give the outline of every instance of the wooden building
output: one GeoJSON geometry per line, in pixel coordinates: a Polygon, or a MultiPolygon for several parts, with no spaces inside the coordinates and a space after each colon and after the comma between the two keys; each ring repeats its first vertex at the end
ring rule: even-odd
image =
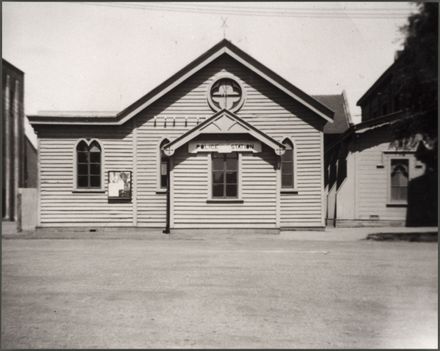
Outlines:
{"type": "Polygon", "coordinates": [[[328,194],[328,223],[337,226],[382,226],[386,225],[407,226],[437,225],[437,179],[426,169],[426,165],[414,156],[418,147],[430,147],[419,141],[411,147],[403,147],[397,142],[393,129],[400,120],[407,118],[416,118],[402,108],[402,75],[398,73],[402,66],[401,56],[397,56],[395,61],[378,79],[359,100],[358,104],[362,110],[362,122],[352,126],[335,140],[326,145],[325,163],[328,194]]]}
{"type": "Polygon", "coordinates": [[[14,226],[20,212],[18,197],[20,188],[29,188],[36,187],[37,183],[37,154],[36,145],[33,144],[25,130],[24,99],[24,73],[19,69],[7,61],[2,58],[2,163],[3,167],[2,180],[2,221],[5,223],[10,222],[14,226]]]}
{"type": "Polygon", "coordinates": [[[39,225],[43,227],[76,226],[150,227],[172,229],[252,229],[275,230],[293,228],[323,228],[325,224],[325,205],[323,157],[324,126],[332,120],[334,114],[331,109],[305,93],[226,40],[223,40],[120,113],[107,115],[89,113],[81,114],[37,115],[28,117],[39,136],[39,225]]]}

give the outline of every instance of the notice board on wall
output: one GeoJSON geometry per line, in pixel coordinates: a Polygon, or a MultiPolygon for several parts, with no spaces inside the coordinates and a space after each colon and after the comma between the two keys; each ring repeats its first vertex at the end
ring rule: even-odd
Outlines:
{"type": "Polygon", "coordinates": [[[132,171],[108,171],[108,199],[117,200],[131,200],[132,188],[132,171]]]}

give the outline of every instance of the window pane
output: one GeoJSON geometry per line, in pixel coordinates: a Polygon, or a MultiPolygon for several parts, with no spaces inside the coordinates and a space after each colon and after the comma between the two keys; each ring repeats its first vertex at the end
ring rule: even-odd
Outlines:
{"type": "Polygon", "coordinates": [[[163,175],[166,175],[167,173],[167,164],[166,162],[162,162],[161,165],[161,173],[159,174],[163,175]]]}
{"type": "Polygon", "coordinates": [[[90,155],[90,162],[99,163],[100,161],[100,152],[91,152],[90,155]]]}
{"type": "Polygon", "coordinates": [[[226,175],[226,183],[232,184],[236,184],[237,182],[237,172],[227,172],[226,175]]]}
{"type": "Polygon", "coordinates": [[[236,197],[237,195],[237,185],[228,185],[230,184],[226,185],[226,196],[229,197],[236,197]]]}
{"type": "Polygon", "coordinates": [[[293,151],[291,150],[286,150],[284,154],[281,157],[282,162],[286,161],[291,162],[293,161],[293,151]]]}
{"type": "Polygon", "coordinates": [[[87,158],[88,153],[86,152],[78,152],[77,154],[77,158],[78,162],[82,162],[84,163],[88,162],[88,156],[87,158]]]}
{"type": "Polygon", "coordinates": [[[100,176],[91,176],[90,179],[90,186],[93,187],[100,187],[100,176]]]}
{"type": "Polygon", "coordinates": [[[219,185],[213,185],[213,191],[212,196],[215,197],[223,197],[223,184],[219,185]]]}
{"type": "Polygon", "coordinates": [[[77,147],[77,151],[80,151],[78,152],[82,151],[86,152],[88,151],[88,147],[86,143],[83,141],[79,143],[77,147]]]}
{"type": "Polygon", "coordinates": [[[283,162],[282,165],[282,173],[285,174],[293,174],[293,163],[291,162],[283,162]]]}
{"type": "Polygon", "coordinates": [[[283,174],[282,177],[282,187],[285,188],[289,188],[293,187],[293,178],[291,174],[283,174]]]}
{"type": "Polygon", "coordinates": [[[286,148],[286,153],[290,150],[294,149],[293,148],[292,143],[291,145],[290,141],[286,140],[287,141],[283,142],[283,144],[286,148]]]}
{"type": "Polygon", "coordinates": [[[91,164],[90,167],[90,173],[93,175],[100,175],[101,169],[100,164],[91,164]]]}
{"type": "Polygon", "coordinates": [[[167,175],[161,175],[161,188],[167,188],[167,175]]]}
{"type": "Polygon", "coordinates": [[[89,151],[91,152],[98,153],[101,151],[98,145],[94,143],[93,144],[92,146],[91,146],[89,151]]]}
{"type": "Polygon", "coordinates": [[[78,187],[88,187],[88,176],[78,176],[78,187]]]}
{"type": "Polygon", "coordinates": [[[78,167],[78,171],[77,169],[78,175],[88,175],[88,165],[86,164],[79,164],[78,167]]]}
{"type": "Polygon", "coordinates": [[[391,159],[391,200],[403,201],[407,201],[407,189],[409,177],[408,169],[409,167],[409,159],[391,159]]]}
{"type": "Polygon", "coordinates": [[[393,200],[402,201],[406,201],[407,199],[407,188],[405,187],[392,187],[391,190],[391,199],[393,200]]]}
{"type": "Polygon", "coordinates": [[[403,188],[400,188],[401,191],[400,196],[401,194],[401,199],[406,201],[407,199],[407,189],[406,187],[401,187],[403,188]]]}
{"type": "Polygon", "coordinates": [[[223,184],[224,180],[224,172],[222,171],[214,171],[213,174],[213,183],[219,183],[223,184]]]}
{"type": "Polygon", "coordinates": [[[223,158],[213,158],[212,161],[212,169],[215,170],[223,170],[224,168],[224,162],[223,158]]]}
{"type": "Polygon", "coordinates": [[[228,157],[226,161],[226,169],[229,170],[237,170],[238,168],[238,159],[236,158],[230,158],[228,157]]]}

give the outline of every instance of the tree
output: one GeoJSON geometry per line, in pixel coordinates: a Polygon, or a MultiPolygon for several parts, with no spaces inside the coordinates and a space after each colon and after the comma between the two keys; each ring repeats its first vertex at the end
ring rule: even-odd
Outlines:
{"type": "Polygon", "coordinates": [[[438,115],[438,3],[430,2],[418,2],[418,12],[410,16],[406,25],[400,29],[406,35],[401,56],[402,67],[400,71],[402,86],[401,95],[403,106],[411,117],[401,121],[395,130],[397,138],[402,145],[409,145],[417,142],[420,146],[417,151],[416,156],[425,163],[430,170],[437,172],[438,115]]]}

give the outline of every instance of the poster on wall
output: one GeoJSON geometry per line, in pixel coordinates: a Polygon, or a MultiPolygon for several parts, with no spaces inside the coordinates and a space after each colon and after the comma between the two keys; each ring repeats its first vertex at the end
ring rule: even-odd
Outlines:
{"type": "Polygon", "coordinates": [[[108,171],[108,199],[125,200],[130,200],[131,198],[132,175],[132,171],[108,171]]]}

